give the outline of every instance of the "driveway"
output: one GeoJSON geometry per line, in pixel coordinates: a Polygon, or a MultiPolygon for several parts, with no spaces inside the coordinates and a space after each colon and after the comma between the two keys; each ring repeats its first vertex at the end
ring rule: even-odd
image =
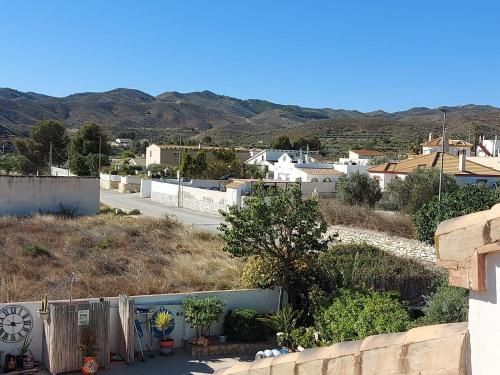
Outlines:
{"type": "Polygon", "coordinates": [[[140,210],[142,215],[158,218],[164,217],[166,214],[174,216],[187,225],[198,227],[200,229],[211,231],[217,231],[217,226],[222,222],[222,218],[217,215],[213,215],[197,211],[193,211],[188,209],[167,206],[153,201],[149,198],[140,198],[138,193],[120,193],[115,190],[100,189],[100,202],[114,208],[119,208],[125,211],[136,209],[140,210]]]}

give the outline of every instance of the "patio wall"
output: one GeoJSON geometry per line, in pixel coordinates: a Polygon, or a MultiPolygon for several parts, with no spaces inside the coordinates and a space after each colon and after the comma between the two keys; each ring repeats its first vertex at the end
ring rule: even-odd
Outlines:
{"type": "MultiPolygon", "coordinates": [[[[182,346],[184,340],[189,339],[195,335],[195,331],[184,321],[184,313],[181,301],[190,296],[202,297],[217,296],[225,301],[225,311],[218,323],[212,327],[212,334],[221,334],[225,314],[229,310],[241,307],[253,308],[259,313],[267,313],[275,309],[277,304],[279,291],[275,289],[260,290],[256,289],[244,289],[242,290],[212,291],[208,292],[178,293],[155,295],[132,296],[135,307],[139,306],[156,309],[162,306],[174,314],[175,322],[175,328],[171,335],[174,339],[176,347],[182,346]]],[[[0,303],[0,310],[6,306],[19,305],[26,307],[32,314],[34,323],[31,335],[33,339],[31,346],[31,350],[36,360],[42,360],[42,338],[43,326],[37,312],[40,307],[40,302],[22,302],[20,303],[0,303]]],[[[119,323],[118,306],[118,297],[104,298],[110,301],[110,351],[118,352],[118,327],[119,323]]],[[[0,340],[0,349],[4,354],[15,353],[22,343],[6,343],[0,340]]],[[[145,337],[146,343],[156,349],[158,344],[156,338],[151,341],[149,337],[145,337]]],[[[99,301],[97,298],[78,301],[99,301]]],[[[147,335],[146,325],[142,324],[143,329],[147,335]]],[[[136,351],[139,347],[136,339],[136,351]]],[[[52,302],[65,302],[63,301],[48,301],[52,302]]]]}

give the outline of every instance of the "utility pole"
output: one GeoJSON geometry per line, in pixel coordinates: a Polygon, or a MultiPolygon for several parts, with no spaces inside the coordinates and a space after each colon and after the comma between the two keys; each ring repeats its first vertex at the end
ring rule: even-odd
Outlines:
{"type": "Polygon", "coordinates": [[[181,207],[181,173],[180,175],[181,160],[182,140],[182,133],[180,133],[179,147],[178,160],[178,169],[177,173],[178,185],[178,207],[181,207]]]}
{"type": "Polygon", "coordinates": [[[439,215],[441,215],[441,198],[442,194],[443,178],[444,159],[445,151],[445,141],[447,141],[445,136],[446,128],[446,115],[447,109],[445,108],[441,108],[440,111],[443,112],[442,133],[442,144],[441,161],[441,165],[439,179],[439,191],[438,195],[439,211],[439,215]]]}
{"type": "Polygon", "coordinates": [[[101,145],[102,139],[103,138],[99,137],[99,146],[98,163],[98,176],[100,176],[101,162],[101,145]]]}
{"type": "Polygon", "coordinates": [[[49,172],[51,176],[52,174],[52,142],[50,142],[49,149],[49,172]]]}

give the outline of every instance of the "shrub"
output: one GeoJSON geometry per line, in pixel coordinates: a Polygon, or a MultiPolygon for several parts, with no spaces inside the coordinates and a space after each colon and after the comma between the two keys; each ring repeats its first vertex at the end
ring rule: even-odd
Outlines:
{"type": "Polygon", "coordinates": [[[410,306],[419,308],[424,303],[423,296],[432,293],[441,280],[442,272],[424,265],[414,260],[393,255],[378,248],[365,244],[348,243],[350,244],[338,244],[333,246],[325,253],[320,256],[319,267],[316,271],[320,276],[320,285],[322,289],[330,293],[340,288],[371,289],[382,292],[389,291],[397,291],[403,300],[408,301],[410,306]]]}
{"type": "Polygon", "coordinates": [[[369,177],[367,174],[363,174],[356,172],[348,176],[343,176],[339,178],[337,186],[338,194],[339,199],[343,202],[350,205],[367,205],[370,207],[374,207],[377,202],[381,199],[382,195],[381,190],[377,182],[369,177]]]}
{"type": "Polygon", "coordinates": [[[224,310],[224,301],[218,297],[208,297],[206,298],[187,298],[183,301],[183,305],[185,313],[185,318],[192,328],[196,329],[197,338],[203,336],[210,334],[210,329],[211,325],[217,322],[224,310]]]}
{"type": "MultiPolygon", "coordinates": [[[[405,180],[395,180],[388,184],[386,195],[388,200],[393,202],[400,210],[409,214],[414,214],[417,210],[437,196],[439,191],[439,169],[435,168],[417,168],[406,176],[405,180]]],[[[443,183],[442,192],[451,192],[457,190],[458,185],[454,177],[446,174],[443,177],[443,183]]]]}
{"type": "Polygon", "coordinates": [[[316,318],[316,322],[321,338],[324,343],[329,343],[362,339],[370,335],[397,332],[406,330],[410,324],[410,319],[405,308],[399,300],[393,295],[386,293],[341,290],[339,296],[334,299],[331,305],[318,314],[316,318]]]}
{"type": "Polygon", "coordinates": [[[264,341],[266,338],[266,331],[261,321],[258,320],[256,311],[251,309],[240,308],[228,312],[225,318],[224,325],[224,331],[230,341],[253,342],[264,341]]]}
{"type": "Polygon", "coordinates": [[[29,245],[24,245],[22,248],[22,254],[25,256],[38,257],[45,256],[43,257],[48,257],[52,256],[49,250],[46,246],[39,244],[27,244],[29,245]]]}
{"type": "Polygon", "coordinates": [[[468,306],[469,302],[468,297],[468,291],[464,289],[444,285],[439,287],[435,293],[429,298],[426,305],[423,310],[425,314],[421,321],[426,325],[450,323],[467,321],[468,315],[468,306]]]}
{"type": "Polygon", "coordinates": [[[265,318],[260,318],[260,320],[267,324],[276,332],[277,340],[278,345],[293,349],[294,347],[292,335],[292,331],[297,327],[297,323],[301,316],[303,312],[296,310],[294,311],[291,305],[285,305],[282,309],[271,315],[270,315],[265,318]]]}
{"type": "Polygon", "coordinates": [[[319,334],[315,327],[299,327],[292,330],[291,335],[294,349],[298,348],[299,346],[305,349],[309,348],[313,348],[321,345],[319,338],[319,334]]]}
{"type": "Polygon", "coordinates": [[[444,220],[491,208],[494,204],[499,202],[496,197],[496,192],[485,185],[466,185],[460,186],[455,192],[442,194],[441,204],[439,204],[438,198],[434,197],[430,202],[426,204],[418,210],[414,217],[414,221],[416,228],[418,238],[422,241],[430,243],[434,243],[434,234],[439,223],[444,220]]]}
{"type": "Polygon", "coordinates": [[[127,215],[140,215],[141,213],[142,212],[138,209],[133,209],[127,213],[129,214],[127,215]]]}

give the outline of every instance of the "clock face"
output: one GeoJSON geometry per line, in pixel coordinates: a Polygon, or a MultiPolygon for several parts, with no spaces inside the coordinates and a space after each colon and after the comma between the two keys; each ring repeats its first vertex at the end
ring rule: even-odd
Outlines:
{"type": "Polygon", "coordinates": [[[0,309],[0,341],[10,343],[14,343],[22,341],[29,335],[33,327],[33,318],[29,310],[22,306],[18,305],[10,305],[0,309]]]}

